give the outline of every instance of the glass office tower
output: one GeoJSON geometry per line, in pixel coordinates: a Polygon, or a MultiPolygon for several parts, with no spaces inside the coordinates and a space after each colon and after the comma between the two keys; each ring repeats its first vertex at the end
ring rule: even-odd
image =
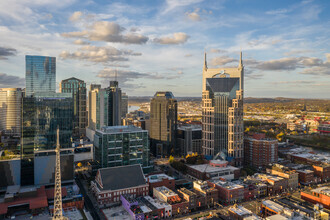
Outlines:
{"type": "Polygon", "coordinates": [[[30,97],[24,97],[23,100],[22,139],[21,154],[22,160],[21,183],[23,185],[34,185],[34,154],[40,152],[50,150],[54,150],[56,146],[56,131],[58,126],[60,130],[60,142],[61,148],[67,148],[71,147],[71,142],[73,126],[73,103],[72,94],[68,93],[38,93],[30,97]]]}
{"type": "Polygon", "coordinates": [[[36,93],[41,92],[56,92],[56,57],[36,56],[27,55],[25,58],[26,60],[26,96],[31,96],[36,93]]]}
{"type": "Polygon", "coordinates": [[[122,94],[121,90],[118,86],[118,81],[110,81],[110,87],[107,88],[108,92],[108,121],[107,125],[110,126],[114,126],[121,125],[122,107],[122,94]]]}
{"type": "Polygon", "coordinates": [[[86,136],[87,119],[86,102],[86,83],[82,80],[73,77],[65,80],[62,80],[60,84],[60,92],[63,93],[71,93],[73,98],[74,105],[73,114],[74,112],[73,131],[73,137],[78,138],[86,136]]]}
{"type": "Polygon", "coordinates": [[[147,168],[149,165],[149,150],[148,131],[142,129],[131,125],[128,126],[113,126],[103,127],[99,130],[96,130],[94,138],[95,160],[99,163],[101,167],[110,167],[128,165],[137,164],[141,164],[143,168],[147,168]]]}

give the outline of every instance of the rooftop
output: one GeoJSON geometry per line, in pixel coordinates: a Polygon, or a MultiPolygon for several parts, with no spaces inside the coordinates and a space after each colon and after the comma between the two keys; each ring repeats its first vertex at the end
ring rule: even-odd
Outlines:
{"type": "Polygon", "coordinates": [[[174,99],[175,98],[172,92],[168,91],[157,91],[154,96],[154,98],[158,97],[162,97],[174,99]]]}
{"type": "Polygon", "coordinates": [[[98,187],[102,190],[115,190],[129,188],[144,185],[146,184],[145,178],[142,170],[141,165],[137,164],[138,165],[131,165],[115,167],[105,168],[99,169],[97,175],[100,175],[100,182],[101,186],[98,187]]]}
{"type": "Polygon", "coordinates": [[[231,182],[227,182],[219,180],[212,180],[209,182],[211,182],[217,185],[230,190],[238,189],[242,188],[243,190],[244,186],[236,184],[231,182]]]}
{"type": "Polygon", "coordinates": [[[162,173],[162,174],[151,175],[146,178],[148,179],[150,183],[160,182],[164,179],[174,180],[174,178],[162,173]]]}
{"type": "Polygon", "coordinates": [[[313,192],[320,193],[318,194],[323,194],[329,196],[330,196],[330,187],[324,186],[326,187],[322,187],[311,190],[313,192]]]}
{"type": "Polygon", "coordinates": [[[243,217],[244,216],[248,216],[252,215],[252,212],[251,211],[247,209],[242,206],[239,206],[235,205],[237,206],[233,206],[229,208],[230,211],[237,214],[238,215],[243,217]]]}
{"type": "Polygon", "coordinates": [[[191,165],[190,167],[194,169],[199,171],[200,172],[210,173],[214,172],[229,171],[239,170],[240,169],[229,165],[225,167],[215,167],[208,164],[201,164],[199,165],[191,165]]]}
{"type": "Polygon", "coordinates": [[[128,125],[126,126],[105,126],[98,130],[97,131],[103,134],[109,134],[120,133],[133,132],[137,132],[141,131],[144,132],[148,132],[139,127],[135,127],[134,125],[128,125]]]}
{"type": "Polygon", "coordinates": [[[177,196],[177,194],[173,191],[164,186],[160,186],[160,187],[153,188],[155,189],[161,193],[162,194],[166,196],[167,197],[177,196]]]}
{"type": "Polygon", "coordinates": [[[282,211],[284,207],[270,200],[265,200],[261,202],[263,203],[262,204],[272,210],[279,213],[280,212],[282,211]]]}

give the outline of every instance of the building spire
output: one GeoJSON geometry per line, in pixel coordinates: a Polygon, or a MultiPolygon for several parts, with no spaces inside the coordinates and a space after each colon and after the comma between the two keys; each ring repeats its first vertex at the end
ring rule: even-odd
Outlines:
{"type": "Polygon", "coordinates": [[[242,51],[240,51],[240,58],[239,63],[239,67],[243,67],[242,55],[242,51]]]}
{"type": "Polygon", "coordinates": [[[207,65],[207,61],[206,52],[204,52],[204,64],[203,69],[207,69],[208,68],[207,65]]]}

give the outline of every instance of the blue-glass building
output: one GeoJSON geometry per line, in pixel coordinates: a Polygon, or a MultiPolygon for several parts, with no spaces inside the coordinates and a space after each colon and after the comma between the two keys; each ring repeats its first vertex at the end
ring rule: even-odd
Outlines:
{"type": "Polygon", "coordinates": [[[30,96],[36,93],[41,92],[56,92],[56,57],[36,56],[27,55],[25,58],[26,60],[26,96],[30,96]]]}

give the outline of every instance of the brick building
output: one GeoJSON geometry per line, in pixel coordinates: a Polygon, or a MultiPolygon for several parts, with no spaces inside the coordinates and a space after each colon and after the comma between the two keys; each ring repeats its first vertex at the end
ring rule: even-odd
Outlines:
{"type": "Polygon", "coordinates": [[[330,187],[321,187],[316,189],[315,189],[310,192],[301,192],[301,198],[309,202],[316,204],[322,204],[324,207],[325,208],[329,209],[330,207],[330,187]]]}
{"type": "Polygon", "coordinates": [[[99,206],[104,206],[104,207],[113,203],[120,203],[120,196],[124,194],[128,194],[133,196],[133,198],[140,196],[145,196],[149,194],[149,186],[145,179],[141,166],[142,165],[136,165],[122,166],[118,167],[108,168],[103,168],[98,170],[94,181],[91,182],[92,190],[95,196],[99,206]]]}
{"type": "Polygon", "coordinates": [[[193,184],[194,191],[202,196],[204,200],[205,206],[213,206],[215,202],[218,202],[218,191],[214,186],[210,186],[206,181],[194,181],[193,184]]]}
{"type": "Polygon", "coordinates": [[[267,139],[265,138],[265,134],[255,134],[251,137],[245,138],[244,141],[244,158],[245,164],[250,166],[257,167],[262,167],[267,165],[271,163],[276,163],[278,159],[278,141],[274,139],[267,139]]]}
{"type": "Polygon", "coordinates": [[[184,200],[180,198],[178,194],[167,188],[167,187],[162,186],[160,187],[153,188],[153,196],[164,202],[167,202],[172,208],[172,215],[177,215],[187,213],[189,212],[189,202],[184,200]]]}
{"type": "Polygon", "coordinates": [[[270,168],[272,169],[267,169],[267,172],[273,175],[279,176],[288,180],[288,186],[290,190],[295,189],[298,187],[299,177],[299,173],[294,170],[291,170],[279,164],[275,164],[270,168]]]}
{"type": "Polygon", "coordinates": [[[330,180],[330,165],[328,164],[322,164],[318,165],[313,165],[313,168],[315,176],[319,177],[320,178],[322,182],[326,182],[326,181],[330,180]]]}
{"type": "Polygon", "coordinates": [[[299,174],[298,179],[299,177],[299,183],[302,185],[308,185],[314,182],[315,182],[314,171],[310,170],[297,170],[298,174],[299,174]]]}
{"type": "Polygon", "coordinates": [[[245,208],[242,206],[234,205],[228,209],[228,214],[229,212],[230,219],[235,220],[243,220],[247,219],[251,220],[260,219],[262,219],[258,217],[249,210],[245,208]]]}
{"type": "Polygon", "coordinates": [[[238,202],[243,201],[244,197],[244,187],[241,185],[236,184],[231,182],[227,182],[219,180],[210,180],[212,181],[208,181],[209,185],[215,187],[218,191],[218,197],[220,202],[226,205],[238,202]]]}
{"type": "Polygon", "coordinates": [[[262,200],[261,209],[262,215],[265,217],[275,215],[281,213],[281,212],[284,208],[284,207],[270,200],[264,200],[263,202],[262,200]]]}
{"type": "Polygon", "coordinates": [[[163,173],[159,174],[157,174],[146,176],[148,184],[149,184],[149,191],[151,195],[153,191],[153,188],[157,187],[164,186],[170,189],[174,190],[175,188],[175,179],[163,173]]]}

